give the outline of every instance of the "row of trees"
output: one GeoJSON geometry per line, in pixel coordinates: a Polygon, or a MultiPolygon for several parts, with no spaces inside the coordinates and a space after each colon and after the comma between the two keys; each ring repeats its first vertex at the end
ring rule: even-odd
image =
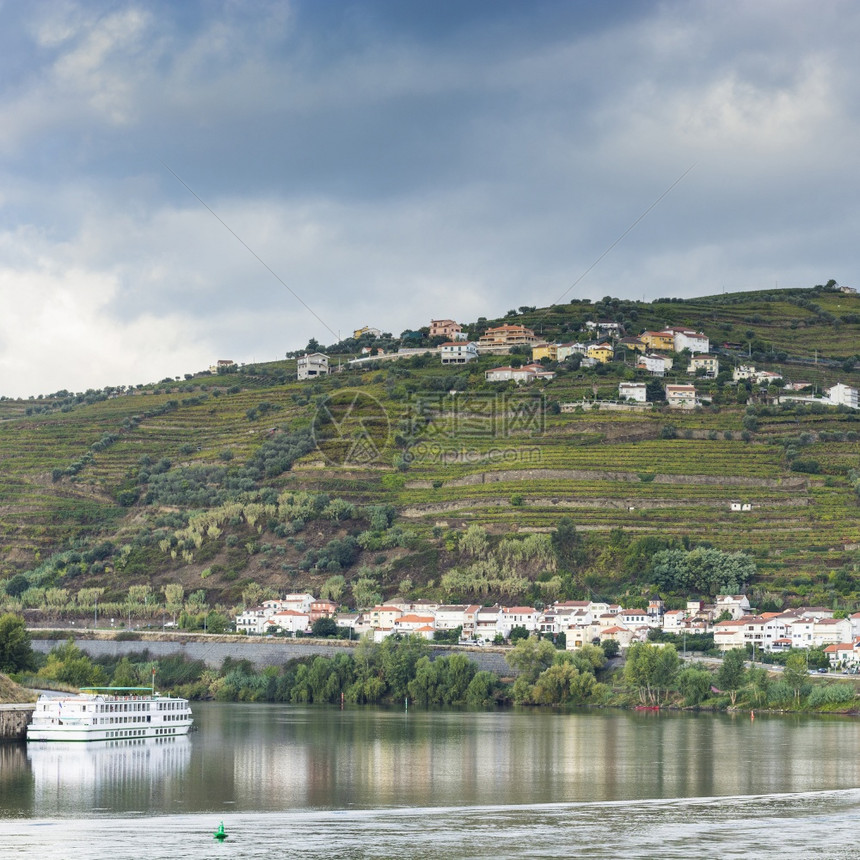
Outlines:
{"type": "Polygon", "coordinates": [[[298,703],[392,704],[409,699],[417,705],[482,706],[506,702],[542,705],[626,704],[632,700],[655,707],[671,702],[693,707],[703,704],[819,710],[834,706],[841,710],[856,698],[852,683],[810,684],[805,652],[790,652],[781,676],[770,675],[763,667],[748,666],[744,649],[728,651],[715,673],[700,665],[683,666],[674,645],[632,644],[621,674],[607,677],[607,648],[587,645],[575,652],[559,651],[548,641],[534,636],[520,639],[505,659],[518,676],[509,687],[494,673],[482,670],[462,654],[431,659],[427,643],[419,637],[391,637],[378,644],[366,638],[354,650],[329,657],[314,657],[256,671],[248,661],[227,659],[218,671],[179,656],[154,661],[146,651],[124,657],[91,659],[70,641],[57,646],[46,658],[35,654],[22,619],[9,613],[0,617],[0,672],[9,673],[35,672],[39,683],[73,686],[102,685],[135,686],[148,683],[154,667],[158,685],[190,698],[213,698],[226,701],[276,701],[298,703]]]}
{"type": "Polygon", "coordinates": [[[660,706],[670,697],[681,696],[685,706],[694,707],[710,699],[716,702],[726,697],[733,708],[741,701],[749,707],[800,708],[819,709],[828,704],[842,705],[854,701],[855,691],[853,684],[840,683],[814,686],[810,683],[807,652],[796,651],[789,654],[781,676],[775,678],[764,668],[747,665],[748,654],[744,649],[734,649],[726,652],[716,673],[698,665],[683,667],[674,646],[637,643],[629,649],[624,669],[624,679],[638,694],[643,704],[660,706]]]}

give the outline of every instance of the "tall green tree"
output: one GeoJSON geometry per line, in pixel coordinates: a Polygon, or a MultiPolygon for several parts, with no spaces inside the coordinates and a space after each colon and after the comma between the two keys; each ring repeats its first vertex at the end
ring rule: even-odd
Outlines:
{"type": "Polygon", "coordinates": [[[506,656],[506,661],[510,667],[519,673],[519,679],[529,684],[534,684],[540,674],[554,664],[557,651],[549,640],[539,640],[536,636],[532,636],[527,639],[520,639],[506,656]]]}
{"type": "Polygon", "coordinates": [[[7,673],[35,670],[35,657],[32,650],[30,637],[22,618],[12,613],[7,613],[0,616],[0,671],[7,673]]]}
{"type": "Polygon", "coordinates": [[[788,655],[783,672],[783,680],[790,688],[794,694],[795,702],[799,702],[803,689],[808,683],[807,655],[800,651],[794,651],[788,655]]]}
{"type": "Polygon", "coordinates": [[[733,649],[726,652],[723,656],[722,663],[717,673],[716,681],[719,688],[723,691],[729,693],[732,706],[735,705],[739,690],[743,687],[747,679],[747,671],[745,666],[746,654],[745,649],[733,649]]]}
{"type": "Polygon", "coordinates": [[[569,572],[574,571],[584,563],[585,556],[580,535],[577,532],[573,521],[568,517],[562,517],[559,521],[556,529],[551,536],[552,548],[556,558],[559,569],[569,572]]]}

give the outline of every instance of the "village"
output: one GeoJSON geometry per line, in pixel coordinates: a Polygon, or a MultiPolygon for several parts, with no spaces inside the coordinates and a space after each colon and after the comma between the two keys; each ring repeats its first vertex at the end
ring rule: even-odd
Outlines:
{"type": "Polygon", "coordinates": [[[566,649],[574,652],[584,646],[614,641],[622,655],[634,643],[648,641],[651,630],[679,636],[713,633],[715,647],[722,652],[747,647],[760,654],[815,649],[824,650],[832,668],[846,670],[860,666],[860,612],[844,618],[834,618],[835,612],[822,607],[807,607],[755,614],[745,595],[718,595],[714,603],[690,599],[684,609],[666,610],[662,599],[653,596],[646,609],[624,609],[620,605],[586,600],[561,601],[542,609],[526,606],[445,605],[425,600],[395,599],[362,611],[342,612],[334,601],[316,598],[306,592],[265,601],[259,606],[247,609],[235,618],[236,632],[248,635],[308,635],[317,620],[329,617],[353,639],[366,636],[378,643],[391,635],[416,635],[431,641],[438,635],[459,631],[459,644],[480,646],[510,643],[513,631],[563,641],[566,649]]]}
{"type": "MultiPolygon", "coordinates": [[[[424,354],[438,355],[441,365],[465,365],[483,355],[500,355],[530,351],[530,360],[487,369],[484,373],[486,382],[514,382],[518,384],[552,380],[556,374],[548,365],[573,359],[584,369],[622,359],[646,376],[662,378],[673,369],[678,353],[687,356],[686,375],[703,379],[715,379],[720,372],[720,355],[712,351],[709,337],[689,327],[670,327],[660,331],[643,331],[639,336],[626,336],[620,323],[610,320],[586,321],[585,330],[594,338],[579,342],[549,343],[541,340],[533,330],[523,325],[511,324],[488,328],[477,340],[469,340],[461,325],[450,319],[430,321],[428,338],[448,338],[433,347],[403,347],[391,352],[369,345],[362,346],[360,356],[338,366],[331,366],[328,355],[318,352],[305,353],[297,358],[297,380],[315,379],[351,367],[358,367],[374,362],[386,362],[424,354]]],[[[833,385],[820,396],[813,396],[811,383],[804,381],[786,382],[778,371],[758,370],[752,364],[740,364],[732,368],[732,382],[747,381],[760,387],[775,386],[777,402],[794,401],[860,409],[859,389],[840,383],[833,385]]],[[[664,393],[667,407],[678,409],[694,409],[710,399],[693,384],[666,384],[664,393]]],[[[618,402],[634,407],[648,403],[648,385],[644,382],[623,381],[618,384],[618,402]]],[[[366,326],[354,331],[354,340],[380,338],[384,333],[378,328],[366,326]]],[[[721,354],[737,348],[739,344],[722,344],[721,354]]],[[[563,412],[577,404],[562,404],[563,412]]]]}

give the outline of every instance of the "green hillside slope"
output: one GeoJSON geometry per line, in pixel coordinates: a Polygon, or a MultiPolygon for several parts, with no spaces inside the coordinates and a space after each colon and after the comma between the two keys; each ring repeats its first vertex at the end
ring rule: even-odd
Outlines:
{"type": "MultiPolygon", "coordinates": [[[[298,383],[293,359],[237,369],[235,373],[170,380],[137,389],[51,395],[27,401],[0,400],[0,594],[13,608],[37,607],[59,613],[129,600],[129,586],[143,614],[161,611],[165,585],[179,585],[202,605],[235,606],[257,593],[252,583],[275,590],[323,590],[348,603],[401,593],[436,599],[536,600],[589,594],[640,600],[653,586],[648,573],[650,554],[667,546],[691,547],[705,543],[725,552],[745,551],[756,559],[755,589],[760,601],[812,600],[853,608],[860,528],[852,469],[860,469],[860,410],[777,402],[778,390],[739,389],[725,372],[716,380],[696,379],[697,391],[712,403],[684,413],[651,403],[644,411],[610,411],[590,401],[617,399],[618,381],[640,379],[631,354],[609,365],[579,370],[560,364],[555,381],[525,386],[484,382],[484,371],[511,359],[490,355],[462,367],[442,367],[435,355],[349,368],[318,381],[298,383]],[[556,529],[569,520],[575,525],[575,551],[561,551],[556,529]],[[752,507],[733,512],[732,502],[752,507]]],[[[610,318],[623,323],[629,333],[681,324],[704,330],[714,346],[729,343],[720,366],[749,361],[818,390],[838,382],[860,386],[860,297],[818,288],[644,303],[607,300],[512,312],[503,319],[531,326],[549,340],[582,340],[585,320],[610,318]]],[[[690,382],[684,360],[663,382],[690,382]]],[[[480,320],[468,327],[474,337],[495,321],[480,320]]]]}

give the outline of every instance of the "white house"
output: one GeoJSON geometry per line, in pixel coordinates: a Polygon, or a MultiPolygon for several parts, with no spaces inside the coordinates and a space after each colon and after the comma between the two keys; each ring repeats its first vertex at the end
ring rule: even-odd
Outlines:
{"type": "Polygon", "coordinates": [[[666,385],[666,398],[669,408],[691,409],[695,407],[696,403],[696,393],[695,386],[691,385],[666,385]]]}
{"type": "Polygon", "coordinates": [[[827,390],[827,398],[830,403],[834,405],[843,405],[855,409],[860,408],[860,399],[858,399],[858,389],[846,385],[842,383],[838,383],[827,390]]]}
{"type": "Polygon", "coordinates": [[[839,619],[829,618],[815,620],[813,631],[813,640],[815,647],[823,645],[837,644],[851,639],[851,623],[849,619],[845,618],[839,619]]]}
{"type": "Polygon", "coordinates": [[[552,380],[555,376],[555,373],[544,369],[542,365],[536,364],[528,364],[518,368],[510,367],[500,367],[485,371],[485,379],[488,381],[514,381],[518,383],[530,382],[536,379],[552,380]]]}
{"type": "Polygon", "coordinates": [[[618,389],[619,399],[626,399],[635,401],[639,403],[645,403],[647,399],[646,394],[646,385],[642,383],[621,382],[618,389]]]}
{"type": "Polygon", "coordinates": [[[466,615],[467,605],[439,605],[435,612],[435,625],[437,630],[451,630],[460,627],[465,628],[467,622],[466,615]]]}
{"type": "Polygon", "coordinates": [[[272,612],[261,606],[247,609],[241,613],[236,617],[235,622],[237,632],[244,633],[250,635],[260,635],[265,631],[266,621],[272,612]]]}
{"type": "Polygon", "coordinates": [[[687,612],[684,610],[668,610],[663,613],[662,618],[662,629],[668,633],[676,633],[682,631],[687,618],[687,612]]]}
{"type": "MultiPolygon", "coordinates": [[[[311,607],[315,600],[314,596],[308,593],[291,593],[284,596],[281,600],[271,602],[280,609],[297,611],[310,614],[311,607]]],[[[269,605],[268,601],[263,604],[269,605]]]]}
{"type": "Polygon", "coordinates": [[[298,380],[302,380],[310,378],[316,378],[320,376],[329,374],[329,360],[327,355],[316,352],[300,356],[297,361],[297,376],[298,380]]]}
{"type": "Polygon", "coordinates": [[[497,605],[490,607],[480,607],[475,615],[475,622],[474,633],[475,637],[488,641],[492,641],[500,632],[498,624],[501,611],[501,607],[497,605]]]}
{"type": "Polygon", "coordinates": [[[365,326],[354,331],[353,338],[358,339],[365,335],[369,335],[374,338],[378,338],[382,336],[382,332],[380,329],[370,326],[365,326]]]}
{"type": "Polygon", "coordinates": [[[412,613],[395,618],[393,628],[395,633],[404,635],[411,634],[423,635],[426,638],[432,638],[433,632],[435,628],[435,618],[431,615],[420,615],[412,613]]]}
{"type": "Polygon", "coordinates": [[[510,635],[511,630],[515,627],[524,627],[530,634],[538,630],[540,613],[533,607],[514,606],[516,607],[502,607],[497,620],[497,630],[506,640],[510,635]]]}
{"type": "Polygon", "coordinates": [[[587,344],[578,342],[573,342],[567,343],[558,344],[557,349],[557,360],[560,362],[565,360],[574,354],[585,355],[587,351],[587,344]]]}
{"type": "Polygon", "coordinates": [[[672,368],[673,362],[671,358],[657,354],[645,354],[639,356],[637,363],[637,368],[644,370],[655,376],[664,376],[666,372],[672,368]]]}
{"type": "Polygon", "coordinates": [[[647,610],[643,609],[626,609],[617,614],[617,620],[621,622],[624,627],[631,629],[644,626],[655,626],[655,620],[653,616],[649,614],[647,610]]]}
{"type": "Polygon", "coordinates": [[[477,345],[473,342],[465,342],[449,341],[441,345],[439,351],[441,359],[441,363],[445,365],[452,364],[464,364],[478,358],[478,352],[477,345]]]}
{"type": "Polygon", "coordinates": [[[310,627],[310,617],[308,613],[293,611],[295,610],[284,610],[274,613],[267,618],[266,623],[267,630],[289,633],[306,632],[310,627]]]}
{"type": "Polygon", "coordinates": [[[745,622],[741,619],[718,622],[713,628],[714,642],[715,647],[722,651],[725,651],[744,647],[745,641],[745,622]]]}
{"type": "Polygon", "coordinates": [[[832,668],[845,668],[851,666],[856,666],[860,658],[860,649],[857,642],[853,641],[849,642],[828,645],[823,652],[828,656],[830,664],[832,668]]]}
{"type": "Polygon", "coordinates": [[[692,356],[687,369],[687,373],[695,373],[700,370],[703,370],[705,375],[711,378],[716,378],[719,372],[719,362],[716,355],[708,354],[698,354],[692,356]]]}
{"type": "Polygon", "coordinates": [[[715,610],[717,617],[727,611],[733,620],[736,620],[750,613],[751,608],[748,598],[744,595],[718,595],[715,604],[715,610]]]}
{"type": "Polygon", "coordinates": [[[680,352],[686,348],[692,353],[709,353],[709,340],[703,333],[688,329],[673,328],[674,342],[674,347],[676,352],[680,352]]]}

